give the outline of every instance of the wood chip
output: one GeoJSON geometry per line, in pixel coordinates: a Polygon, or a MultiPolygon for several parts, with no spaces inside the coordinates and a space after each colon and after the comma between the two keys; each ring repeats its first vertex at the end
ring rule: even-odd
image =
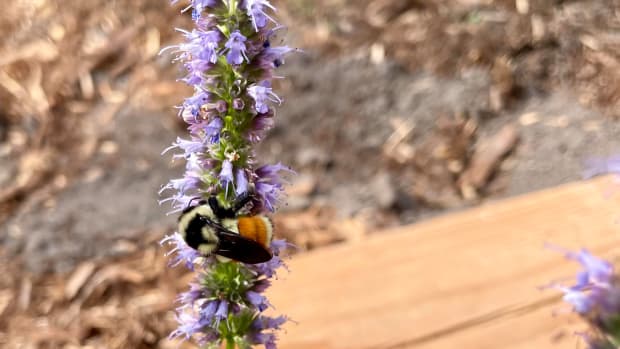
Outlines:
{"type": "Polygon", "coordinates": [[[56,45],[46,40],[39,40],[22,45],[15,51],[8,51],[0,57],[0,66],[3,66],[11,64],[17,61],[27,61],[48,62],[57,58],[59,53],[56,45]]]}
{"type": "Polygon", "coordinates": [[[97,295],[101,295],[111,284],[126,282],[126,283],[137,284],[145,280],[143,274],[123,265],[109,265],[98,271],[82,289],[81,301],[85,301],[90,298],[96,298],[97,295]]]}
{"type": "Polygon", "coordinates": [[[534,14],[531,17],[531,21],[532,35],[533,41],[540,41],[545,37],[546,31],[546,27],[545,22],[542,16],[534,14]]]}
{"type": "Polygon", "coordinates": [[[517,10],[518,13],[522,14],[526,14],[529,12],[530,6],[529,0],[516,0],[515,2],[515,6],[517,10]]]}
{"type": "Polygon", "coordinates": [[[79,84],[81,89],[82,97],[87,100],[91,99],[95,96],[95,92],[94,81],[93,81],[91,73],[87,71],[83,72],[79,75],[79,84]]]}
{"type": "Polygon", "coordinates": [[[19,294],[18,303],[18,307],[22,310],[27,310],[30,305],[32,293],[32,281],[29,276],[24,276],[21,283],[19,294]]]}
{"type": "Polygon", "coordinates": [[[374,0],[367,5],[364,15],[369,24],[375,27],[383,27],[395,18],[402,14],[412,5],[411,2],[405,1],[379,0],[374,0]]]}
{"type": "Polygon", "coordinates": [[[161,48],[161,35],[159,30],[155,27],[149,27],[146,32],[146,41],[144,46],[144,50],[143,54],[144,58],[150,58],[157,55],[161,48]]]}
{"type": "Polygon", "coordinates": [[[343,239],[350,243],[357,243],[363,241],[367,235],[368,230],[365,217],[356,216],[355,218],[340,220],[331,224],[330,225],[330,229],[338,233],[338,237],[343,239]]]}
{"type": "Polygon", "coordinates": [[[64,293],[66,300],[73,300],[80,290],[85,284],[88,279],[92,275],[95,270],[96,266],[94,262],[86,261],[88,262],[81,263],[74,271],[69,278],[65,286],[64,293]]]}
{"type": "Polygon", "coordinates": [[[415,124],[408,121],[402,118],[396,117],[390,119],[390,123],[394,130],[383,145],[383,152],[385,156],[399,163],[404,163],[410,161],[415,154],[414,148],[404,143],[405,140],[415,128],[415,124]]]}
{"type": "Polygon", "coordinates": [[[510,99],[516,88],[516,83],[514,75],[514,68],[509,58],[502,56],[496,59],[491,70],[491,77],[493,82],[489,90],[489,100],[490,106],[493,111],[498,112],[504,109],[509,105],[510,99]]]}
{"type": "Polygon", "coordinates": [[[376,65],[379,65],[384,63],[386,54],[385,51],[385,47],[383,44],[379,43],[373,43],[370,48],[369,51],[369,58],[372,63],[376,65]]]}
{"type": "Polygon", "coordinates": [[[560,115],[546,122],[545,123],[546,126],[557,128],[566,128],[569,124],[569,120],[568,116],[564,115],[560,115]]]}
{"type": "Polygon", "coordinates": [[[495,170],[499,165],[502,158],[516,146],[519,136],[518,128],[514,125],[506,125],[501,130],[491,137],[477,144],[471,162],[463,174],[459,178],[458,183],[462,193],[470,193],[466,196],[471,196],[472,189],[478,190],[484,187],[495,170]]]}
{"type": "Polygon", "coordinates": [[[527,126],[538,123],[540,119],[537,113],[533,112],[523,113],[519,118],[519,123],[524,126],[527,126]]]}
{"type": "Polygon", "coordinates": [[[1,290],[0,293],[0,317],[2,316],[5,311],[14,300],[14,295],[12,291],[13,290],[1,290]]]}

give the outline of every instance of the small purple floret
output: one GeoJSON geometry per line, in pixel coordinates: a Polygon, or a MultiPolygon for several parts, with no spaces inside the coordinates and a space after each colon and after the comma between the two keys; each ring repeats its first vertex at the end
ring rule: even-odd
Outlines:
{"type": "Polygon", "coordinates": [[[189,270],[194,270],[194,261],[201,256],[198,252],[187,245],[181,235],[175,232],[174,234],[166,236],[165,238],[160,241],[160,245],[168,244],[173,245],[173,249],[168,251],[166,254],[167,256],[174,255],[169,262],[170,267],[175,267],[183,262],[189,270]]]}
{"type": "Polygon", "coordinates": [[[223,188],[227,188],[228,184],[232,183],[234,179],[233,176],[233,167],[232,163],[228,160],[224,160],[222,164],[222,168],[220,173],[219,175],[219,179],[223,188]]]}
{"type": "Polygon", "coordinates": [[[177,338],[182,337],[186,340],[188,340],[195,334],[199,333],[204,326],[201,323],[194,313],[186,311],[182,311],[175,316],[178,323],[178,327],[169,335],[169,339],[173,339],[177,338]]]}
{"type": "Polygon", "coordinates": [[[592,158],[585,161],[585,169],[582,175],[584,179],[589,179],[596,176],[600,175],[609,174],[620,174],[620,155],[616,155],[605,158],[601,157],[596,158],[592,158]]]}
{"type": "Polygon", "coordinates": [[[216,313],[219,308],[219,302],[217,301],[208,301],[207,305],[201,307],[200,315],[201,321],[202,321],[208,324],[216,317],[216,313]]]}
{"type": "Polygon", "coordinates": [[[261,312],[268,308],[270,304],[269,303],[266,297],[256,292],[252,291],[248,291],[247,290],[246,295],[247,300],[261,312]]]}
{"type": "Polygon", "coordinates": [[[248,190],[248,180],[244,169],[239,168],[235,171],[236,183],[235,193],[238,197],[239,196],[247,192],[248,190]]]}
{"type": "Polygon", "coordinates": [[[238,110],[243,110],[245,106],[245,105],[244,101],[240,98],[235,98],[233,101],[233,109],[238,110]]]}
{"type": "Polygon", "coordinates": [[[202,286],[196,283],[190,283],[190,290],[182,293],[177,296],[177,302],[181,304],[180,309],[188,307],[191,308],[197,300],[203,296],[202,286]]]}
{"type": "Polygon", "coordinates": [[[255,101],[255,108],[258,113],[267,113],[269,110],[269,106],[267,105],[267,101],[271,101],[280,104],[282,100],[273,92],[269,82],[265,80],[257,84],[252,86],[248,87],[248,93],[255,101]]]}
{"type": "Polygon", "coordinates": [[[223,121],[219,118],[214,118],[204,129],[205,134],[211,143],[216,143],[219,141],[220,133],[222,129],[223,125],[223,121]]]}
{"type": "Polygon", "coordinates": [[[277,204],[279,197],[284,189],[282,180],[279,175],[279,172],[283,171],[292,173],[291,169],[279,163],[274,165],[265,165],[259,168],[255,172],[256,178],[255,185],[257,194],[261,197],[263,206],[273,212],[277,204]]]}
{"type": "Polygon", "coordinates": [[[202,140],[198,139],[194,139],[188,140],[178,137],[176,142],[171,146],[165,149],[162,153],[162,155],[172,149],[179,148],[183,150],[185,154],[176,154],[172,157],[176,158],[183,157],[188,157],[192,154],[200,153],[204,151],[205,146],[202,140]]]}
{"type": "Polygon", "coordinates": [[[578,281],[582,283],[588,280],[588,283],[602,284],[606,284],[610,283],[614,273],[612,264],[594,256],[586,250],[583,249],[576,253],[572,252],[565,253],[567,258],[577,261],[586,269],[582,272],[578,281]]]}
{"type": "MultiPolygon", "coordinates": [[[[620,312],[620,291],[613,272],[613,266],[609,262],[594,256],[584,249],[577,252],[567,251],[560,248],[554,247],[554,249],[559,250],[565,254],[566,258],[579,262],[585,268],[577,274],[576,283],[569,287],[555,284],[551,285],[564,293],[563,300],[572,306],[573,310],[580,315],[585,317],[594,324],[600,324],[604,326],[608,320],[617,317],[620,312]]],[[[602,328],[603,334],[606,328],[602,328]]]]}
{"type": "Polygon", "coordinates": [[[249,130],[247,135],[247,139],[251,142],[255,143],[261,141],[264,137],[267,131],[273,127],[274,123],[273,117],[273,113],[269,112],[264,114],[257,114],[252,120],[252,124],[249,130]]]}
{"type": "Polygon", "coordinates": [[[231,33],[229,40],[226,42],[225,47],[227,51],[226,60],[231,64],[236,65],[240,65],[244,60],[248,61],[246,54],[246,47],[245,43],[247,39],[245,36],[243,36],[238,30],[231,33]]]}
{"type": "Polygon", "coordinates": [[[188,123],[194,123],[198,122],[198,116],[200,115],[200,111],[203,105],[209,102],[209,94],[206,92],[198,90],[192,97],[185,99],[182,108],[182,115],[184,120],[188,123]]]}
{"type": "Polygon", "coordinates": [[[268,20],[273,21],[271,22],[276,23],[274,19],[267,15],[264,8],[268,8],[275,11],[275,7],[270,4],[268,0],[245,0],[245,4],[246,10],[250,17],[256,31],[265,26],[268,20]]]}
{"type": "Polygon", "coordinates": [[[217,309],[217,310],[214,315],[215,317],[216,323],[218,323],[221,321],[226,319],[228,315],[228,302],[224,300],[221,300],[217,309]]]}

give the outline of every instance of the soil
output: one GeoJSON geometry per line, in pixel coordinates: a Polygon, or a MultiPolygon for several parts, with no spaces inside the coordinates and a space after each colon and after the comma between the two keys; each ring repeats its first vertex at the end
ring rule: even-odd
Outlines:
{"type": "MultiPolygon", "coordinates": [[[[289,24],[288,40],[305,51],[290,57],[280,74],[286,77],[275,87],[285,103],[278,109],[276,126],[258,150],[261,162],[283,162],[294,169],[286,205],[274,216],[279,234],[299,245],[302,251],[345,240],[361,239],[391,226],[406,224],[485,202],[554,186],[581,178],[585,159],[614,155],[620,148],[620,125],[617,121],[619,54],[614,32],[619,24],[617,1],[518,1],[520,8],[512,1],[418,1],[375,0],[306,1],[290,1],[280,9],[281,22],[289,24]]],[[[179,68],[170,66],[170,56],[156,56],[160,48],[179,40],[169,26],[189,27],[189,18],[176,15],[178,8],[165,8],[141,1],[81,1],[60,10],[62,2],[41,0],[42,11],[19,1],[0,18],[0,32],[12,39],[0,45],[0,127],[0,255],[12,276],[0,282],[11,295],[22,294],[27,281],[31,288],[49,284],[49,278],[63,278],[78,265],[92,261],[101,268],[130,258],[131,269],[148,253],[163,253],[154,247],[159,239],[174,229],[175,216],[166,216],[167,207],[157,205],[159,187],[182,172],[182,165],[159,153],[184,132],[172,106],[191,93],[174,79],[180,75],[179,68]],[[20,23],[12,13],[28,13],[20,23]],[[64,58],[66,52],[78,52],[74,58],[64,58]]],[[[119,281],[134,297],[161,278],[157,275],[138,281],[119,281]]],[[[167,331],[166,327],[131,335],[155,337],[157,342],[167,331]]],[[[29,314],[12,307],[3,307],[0,291],[0,314],[29,314]]],[[[128,302],[132,298],[111,292],[114,299],[128,302]]],[[[116,280],[105,285],[114,291],[116,280]]],[[[167,317],[164,307],[156,316],[167,317]]],[[[9,339],[0,335],[0,344],[9,339]]]]}

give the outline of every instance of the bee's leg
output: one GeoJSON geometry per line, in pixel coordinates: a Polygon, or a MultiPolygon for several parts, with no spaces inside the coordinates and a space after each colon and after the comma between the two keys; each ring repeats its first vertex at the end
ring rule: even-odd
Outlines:
{"type": "Polygon", "coordinates": [[[209,198],[208,202],[215,215],[222,218],[235,218],[238,211],[239,211],[252,200],[252,195],[246,192],[240,195],[232,207],[227,209],[222,207],[219,202],[215,196],[209,198]]]}
{"type": "Polygon", "coordinates": [[[219,202],[215,196],[211,196],[208,200],[208,203],[216,217],[221,218],[234,218],[236,213],[232,210],[223,208],[219,203],[219,202]]]}
{"type": "Polygon", "coordinates": [[[236,201],[232,209],[235,213],[236,213],[245,207],[253,198],[252,194],[246,191],[238,196],[236,201]]]}

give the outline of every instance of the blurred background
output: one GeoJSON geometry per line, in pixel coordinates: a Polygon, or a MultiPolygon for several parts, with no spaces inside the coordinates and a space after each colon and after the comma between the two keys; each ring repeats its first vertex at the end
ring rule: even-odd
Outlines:
{"type": "MultiPolygon", "coordinates": [[[[287,27],[286,44],[304,49],[302,53],[289,56],[276,89],[285,102],[277,111],[276,126],[259,149],[261,162],[283,162],[297,171],[288,189],[288,203],[274,216],[278,234],[300,247],[299,253],[337,243],[360,241],[386,228],[411,223],[485,202],[557,185],[580,178],[584,159],[612,154],[620,148],[619,108],[620,102],[620,2],[606,0],[277,0],[279,22],[287,27]]],[[[174,230],[175,218],[157,204],[159,187],[182,174],[183,165],[159,154],[185,131],[174,107],[192,92],[177,80],[183,73],[180,66],[171,64],[172,56],[158,51],[183,39],[173,28],[192,28],[189,14],[179,15],[184,3],[171,7],[166,0],[15,0],[2,5],[0,26],[0,348],[174,348],[179,346],[164,339],[175,326],[172,300],[192,276],[180,268],[169,270],[157,241],[174,230]]]]}

